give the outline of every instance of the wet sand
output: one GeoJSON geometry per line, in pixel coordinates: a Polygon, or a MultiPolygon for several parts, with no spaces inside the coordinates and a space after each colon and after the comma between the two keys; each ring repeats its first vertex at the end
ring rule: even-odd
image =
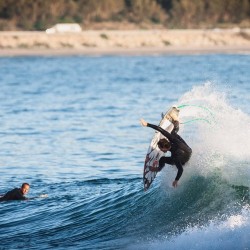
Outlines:
{"type": "Polygon", "coordinates": [[[78,56],[76,55],[83,56],[90,56],[113,55],[126,55],[130,56],[151,55],[188,55],[193,54],[191,55],[210,54],[250,54],[250,46],[248,47],[239,46],[239,47],[226,46],[216,47],[217,48],[209,47],[198,48],[196,47],[176,47],[172,46],[165,49],[150,48],[142,49],[144,48],[132,49],[104,49],[106,48],[98,49],[99,48],[93,49],[0,49],[0,57],[28,56],[78,56]]]}
{"type": "Polygon", "coordinates": [[[233,53],[250,54],[250,29],[239,29],[221,30],[216,29],[212,30],[146,30],[116,31],[112,30],[90,31],[84,31],[80,33],[47,34],[44,32],[0,32],[0,56],[54,56],[81,55],[97,56],[100,55],[148,55],[171,54],[199,54],[222,53],[233,53]]]}

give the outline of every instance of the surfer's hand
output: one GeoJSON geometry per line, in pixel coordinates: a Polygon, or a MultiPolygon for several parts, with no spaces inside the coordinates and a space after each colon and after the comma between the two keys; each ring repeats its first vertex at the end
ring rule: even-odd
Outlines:
{"type": "Polygon", "coordinates": [[[140,122],[142,126],[146,127],[148,123],[143,119],[140,119],[140,122]]]}
{"type": "Polygon", "coordinates": [[[38,198],[47,198],[48,196],[48,194],[42,194],[38,196],[40,197],[38,198]]]}
{"type": "Polygon", "coordinates": [[[175,181],[173,181],[172,185],[175,189],[178,185],[178,181],[176,179],[175,181]]]}

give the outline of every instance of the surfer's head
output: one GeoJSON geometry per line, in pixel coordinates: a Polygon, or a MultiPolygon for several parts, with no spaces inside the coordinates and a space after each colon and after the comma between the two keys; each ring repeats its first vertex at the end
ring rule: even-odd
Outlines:
{"type": "Polygon", "coordinates": [[[23,183],[21,187],[21,191],[23,195],[27,194],[29,191],[29,187],[31,186],[27,183],[23,183]]]}
{"type": "Polygon", "coordinates": [[[158,145],[159,149],[165,153],[166,152],[170,150],[171,146],[170,142],[166,139],[164,138],[163,138],[159,140],[158,145]]]}

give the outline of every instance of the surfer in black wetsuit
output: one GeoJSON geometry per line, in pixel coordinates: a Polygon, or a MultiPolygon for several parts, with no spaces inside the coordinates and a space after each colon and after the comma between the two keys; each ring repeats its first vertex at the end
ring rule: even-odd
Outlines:
{"type": "Polygon", "coordinates": [[[29,199],[24,196],[24,195],[28,193],[29,191],[29,187],[31,186],[27,183],[23,183],[21,187],[22,188],[15,188],[12,190],[7,192],[4,196],[0,198],[0,201],[4,201],[17,200],[27,200],[29,199]]]}
{"type": "Polygon", "coordinates": [[[161,171],[165,164],[174,165],[177,167],[178,171],[175,179],[173,182],[173,187],[177,187],[178,183],[179,180],[182,175],[183,171],[183,165],[190,159],[192,152],[192,150],[187,144],[177,133],[179,129],[179,122],[177,121],[173,121],[174,128],[171,134],[167,131],[158,126],[148,123],[145,120],[141,119],[141,125],[146,127],[150,127],[158,131],[167,138],[160,139],[158,143],[158,145],[159,149],[165,153],[168,151],[172,152],[170,157],[166,157],[164,156],[160,158],[159,163],[159,167],[154,169],[151,168],[150,170],[155,171],[161,171]]]}

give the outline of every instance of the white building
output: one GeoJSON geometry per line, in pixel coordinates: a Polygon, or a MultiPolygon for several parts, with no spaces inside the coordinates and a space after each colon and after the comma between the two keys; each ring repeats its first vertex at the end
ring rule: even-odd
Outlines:
{"type": "Polygon", "coordinates": [[[46,29],[46,33],[48,34],[61,33],[66,33],[71,32],[75,33],[83,31],[82,30],[82,29],[80,25],[76,23],[59,23],[57,24],[52,27],[48,29],[46,29]]]}

